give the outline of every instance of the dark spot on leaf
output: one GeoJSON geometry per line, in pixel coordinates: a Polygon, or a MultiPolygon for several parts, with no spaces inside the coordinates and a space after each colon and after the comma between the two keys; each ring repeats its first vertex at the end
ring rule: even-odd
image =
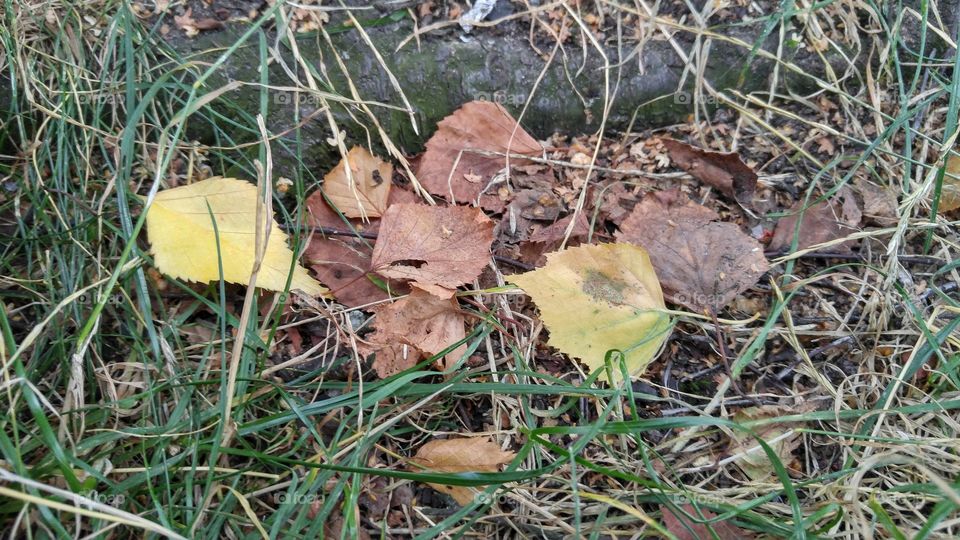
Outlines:
{"type": "Polygon", "coordinates": [[[416,268],[420,268],[427,264],[427,261],[418,259],[405,259],[392,262],[390,266],[406,266],[416,268]]]}

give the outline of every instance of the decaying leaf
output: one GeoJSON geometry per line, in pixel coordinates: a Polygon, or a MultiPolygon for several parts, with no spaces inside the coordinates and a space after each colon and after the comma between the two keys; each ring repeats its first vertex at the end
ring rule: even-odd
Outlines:
{"type": "Polygon", "coordinates": [[[698,312],[718,312],[735,297],[755,284],[769,267],[760,244],[733,224],[716,221],[719,217],[715,212],[691,201],[676,189],[652,194],[643,199],[621,225],[617,239],[645,247],[649,253],[665,291],[674,301],[698,312]]]}
{"type": "Polygon", "coordinates": [[[423,284],[438,285],[452,289],[475,279],[489,260],[493,234],[493,222],[477,208],[463,207],[436,207],[420,204],[397,204],[389,207],[383,217],[372,257],[372,268],[381,275],[393,279],[411,280],[423,284]]]}
{"type": "MultiPolygon", "coordinates": [[[[406,294],[410,290],[405,285],[377,277],[372,273],[371,258],[375,239],[343,234],[326,238],[319,232],[313,235],[304,253],[305,259],[317,275],[320,281],[331,288],[331,294],[341,303],[350,307],[357,307],[390,298],[388,291],[395,296],[406,294]],[[374,280],[382,281],[381,285],[377,285],[374,280]]],[[[380,220],[375,218],[365,222],[357,218],[343,220],[326,202],[320,192],[315,192],[306,199],[308,223],[312,226],[370,235],[375,234],[379,230],[380,220]]],[[[387,205],[417,201],[417,196],[406,190],[395,187],[389,191],[387,205]]]]}
{"type": "Polygon", "coordinates": [[[960,155],[955,152],[949,155],[946,163],[944,180],[942,185],[941,196],[938,209],[944,212],[950,212],[960,208],[960,155]]]}
{"type": "MultiPolygon", "coordinates": [[[[797,249],[805,249],[812,246],[842,238],[856,231],[863,216],[851,188],[844,186],[832,200],[817,202],[804,210],[804,201],[799,201],[789,210],[791,214],[779,220],[769,247],[773,250],[790,250],[795,234],[798,243],[797,249]]],[[[845,242],[831,247],[836,251],[850,251],[854,242],[845,242]]]]}
{"type": "Polygon", "coordinates": [[[185,12],[181,15],[174,15],[174,24],[183,31],[187,37],[195,37],[200,31],[218,29],[223,27],[223,22],[212,18],[206,18],[197,20],[192,17],[192,8],[187,8],[185,12]]]}
{"type": "MultiPolygon", "coordinates": [[[[375,332],[366,338],[377,352],[373,367],[382,379],[408,369],[421,360],[421,351],[429,355],[437,354],[465,337],[465,318],[454,295],[454,291],[435,287],[425,290],[414,285],[411,294],[389,305],[377,308],[374,326],[375,332]]],[[[450,367],[462,358],[467,346],[461,345],[445,357],[444,368],[450,367]]]]}
{"type": "MultiPolygon", "coordinates": [[[[649,257],[642,248],[626,244],[605,244],[601,245],[586,245],[548,254],[546,267],[525,274],[510,276],[509,280],[524,290],[538,306],[541,318],[550,332],[549,344],[567,354],[581,359],[592,371],[604,366],[608,351],[617,350],[622,353],[628,373],[633,377],[639,376],[656,355],[670,328],[669,318],[663,313],[664,303],[661,289],[649,257]]],[[[614,380],[621,381],[620,372],[615,363],[614,380]]],[[[607,380],[606,372],[601,372],[601,379],[607,380]]]]}
{"type": "Polygon", "coordinates": [[[315,235],[304,253],[304,259],[316,274],[321,283],[325,284],[338,302],[350,307],[359,307],[390,298],[389,292],[376,284],[372,279],[380,279],[393,295],[405,294],[409,289],[403,285],[378,278],[371,271],[371,258],[372,248],[361,239],[347,237],[325,238],[315,235]]]}
{"type": "MultiPolygon", "coordinates": [[[[681,514],[680,516],[666,507],[662,507],[662,520],[665,528],[679,540],[704,540],[716,537],[725,540],[729,539],[748,540],[757,537],[752,531],[739,527],[729,521],[714,522],[709,525],[693,520],[681,514]]],[[[695,516],[702,515],[701,520],[708,520],[716,517],[716,514],[705,509],[700,509],[700,515],[692,504],[682,504],[680,509],[690,515],[695,516]]]]}
{"type": "MultiPolygon", "coordinates": [[[[468,103],[440,122],[437,131],[426,144],[426,150],[421,160],[417,176],[423,186],[432,194],[448,198],[451,202],[473,204],[479,200],[481,204],[487,203],[497,209],[502,208],[502,201],[496,196],[496,190],[488,186],[495,175],[506,166],[507,157],[479,154],[474,151],[484,151],[539,156],[543,151],[541,145],[521,128],[505,109],[498,103],[489,101],[475,101],[468,103]]],[[[532,163],[522,159],[510,158],[510,165],[524,165],[532,163]]]]}
{"type": "Polygon", "coordinates": [[[896,195],[892,189],[874,184],[867,180],[860,179],[855,184],[857,189],[863,200],[863,216],[865,221],[869,220],[880,226],[892,226],[898,221],[898,203],[896,195]]]}
{"type": "Polygon", "coordinates": [[[381,216],[387,207],[392,184],[391,180],[393,171],[393,166],[373,155],[363,147],[357,145],[349,151],[345,160],[341,160],[338,165],[325,176],[322,190],[329,200],[346,216],[352,218],[369,218],[381,216]],[[346,165],[349,160],[352,182],[346,174],[346,165]]]}
{"type": "Polygon", "coordinates": [[[696,178],[714,187],[745,206],[750,206],[756,187],[758,177],[754,171],[742,161],[737,152],[729,153],[715,152],[703,150],[673,139],[662,139],[661,141],[668,152],[673,163],[696,178]]]}
{"type": "MultiPolygon", "coordinates": [[[[771,461],[755,437],[742,430],[734,430],[726,452],[732,456],[738,456],[734,462],[742,472],[754,481],[765,481],[776,475],[771,461]]],[[[791,425],[772,423],[754,429],[755,433],[769,445],[784,466],[788,466],[793,460],[792,452],[800,445],[799,437],[791,425]]],[[[752,407],[740,410],[733,416],[733,421],[739,423],[767,418],[774,418],[786,414],[785,410],[776,406],[766,405],[759,407],[752,407]]]]}
{"type": "MultiPolygon", "coordinates": [[[[514,452],[504,451],[494,442],[487,439],[475,438],[457,438],[431,441],[421,446],[411,461],[431,472],[459,473],[464,472],[498,472],[501,466],[510,463],[515,456],[514,452]]],[[[434,489],[452,496],[459,504],[464,505],[472,503],[477,492],[473,487],[428,484],[434,489]]]]}
{"type": "MultiPolygon", "coordinates": [[[[257,188],[254,184],[238,179],[216,177],[188,185],[162,191],[158,193],[148,211],[146,225],[155,264],[160,271],[176,278],[199,282],[219,281],[220,277],[219,265],[222,260],[223,281],[247,285],[250,279],[255,259],[257,188]],[[217,234],[220,242],[218,261],[217,234]],[[217,231],[213,230],[215,218],[217,231]]],[[[290,290],[299,290],[311,296],[320,296],[328,292],[300,266],[296,263],[294,254],[287,245],[287,236],[274,221],[271,226],[268,244],[260,268],[256,285],[266,290],[283,291],[292,266],[294,267],[290,290]]]]}
{"type": "MultiPolygon", "coordinates": [[[[538,230],[531,234],[529,240],[519,246],[522,260],[539,267],[546,263],[546,255],[559,247],[565,237],[567,229],[574,217],[573,213],[548,226],[538,230]]],[[[574,247],[580,244],[582,240],[586,239],[590,231],[590,225],[584,213],[575,213],[576,220],[566,245],[570,247],[574,247]]]]}

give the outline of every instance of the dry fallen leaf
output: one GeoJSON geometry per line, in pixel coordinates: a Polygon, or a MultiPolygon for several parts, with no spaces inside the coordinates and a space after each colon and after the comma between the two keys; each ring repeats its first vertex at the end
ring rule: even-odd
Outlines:
{"type": "Polygon", "coordinates": [[[388,278],[410,280],[423,284],[438,285],[449,288],[455,288],[476,278],[490,259],[490,249],[493,239],[493,222],[477,208],[463,207],[436,207],[420,204],[397,204],[389,207],[382,218],[379,235],[372,256],[372,268],[379,274],[388,278]]]}
{"type": "Polygon", "coordinates": [[[188,7],[182,15],[174,15],[174,24],[183,31],[187,37],[194,37],[202,30],[211,30],[223,27],[223,22],[212,18],[206,18],[197,20],[192,17],[192,9],[188,7]]]}
{"type": "Polygon", "coordinates": [[[675,165],[702,181],[714,187],[745,206],[750,206],[756,187],[758,177],[754,171],[742,161],[737,153],[726,153],[706,151],[673,139],[662,139],[662,143],[668,151],[671,159],[675,165]]]}
{"type": "Polygon", "coordinates": [[[879,186],[865,179],[857,180],[855,185],[863,200],[863,218],[881,226],[892,226],[898,221],[898,202],[895,192],[888,187],[879,186]]]}
{"type": "Polygon", "coordinates": [[[325,176],[322,190],[329,200],[335,206],[346,216],[352,218],[366,218],[379,217],[386,210],[391,189],[393,167],[370,153],[363,147],[357,146],[349,150],[346,160],[341,160],[339,164],[325,176]],[[346,176],[346,162],[349,161],[352,175],[352,181],[346,176]]]}
{"type": "MultiPolygon", "coordinates": [[[[479,200],[485,207],[498,210],[503,207],[503,201],[496,196],[496,189],[487,187],[496,174],[505,167],[507,162],[505,156],[483,155],[473,151],[483,151],[540,156],[543,151],[541,145],[521,128],[505,109],[496,102],[484,101],[475,101],[468,103],[440,122],[437,131],[426,144],[426,150],[421,160],[417,176],[421,183],[430,193],[447,198],[452,202],[472,204],[479,200]]],[[[526,160],[511,158],[510,165],[523,165],[532,163],[526,160]]]]}
{"type": "MultiPolygon", "coordinates": [[[[411,458],[412,462],[432,472],[460,473],[465,472],[498,472],[502,465],[510,463],[514,457],[515,453],[501,450],[497,444],[487,439],[473,438],[457,438],[430,441],[419,448],[416,455],[411,458]]],[[[434,489],[452,496],[459,504],[464,505],[472,503],[477,492],[473,487],[428,484],[434,489]]]]}
{"type": "MultiPolygon", "coordinates": [[[[360,239],[351,237],[323,238],[318,235],[313,237],[304,253],[304,259],[316,274],[320,282],[329,287],[330,292],[337,301],[349,307],[358,307],[390,298],[390,294],[371,280],[371,258],[372,249],[369,244],[360,239]]],[[[394,295],[406,294],[408,288],[396,283],[381,279],[394,295]]]]}
{"type": "Polygon", "coordinates": [[[943,181],[939,206],[939,211],[950,212],[960,208],[960,156],[956,153],[951,153],[948,158],[946,163],[944,180],[943,181]]]}
{"type": "MultiPolygon", "coordinates": [[[[159,192],[148,210],[146,225],[155,264],[160,271],[176,278],[200,282],[218,281],[220,277],[219,265],[222,260],[223,281],[247,285],[250,279],[255,257],[257,187],[252,183],[237,179],[216,177],[188,185],[159,192]],[[214,232],[213,217],[216,221],[218,232],[214,232]],[[218,260],[217,233],[220,246],[218,260]]],[[[311,296],[321,296],[328,291],[308,275],[305,269],[296,263],[294,254],[287,245],[287,235],[273,222],[256,285],[266,290],[283,291],[292,266],[294,267],[290,290],[299,290],[311,296]]]]}
{"type": "Polygon", "coordinates": [[[566,230],[576,214],[576,220],[566,245],[572,247],[580,245],[581,241],[587,238],[590,232],[590,224],[584,212],[569,215],[542,229],[537,230],[530,235],[529,240],[520,245],[521,260],[539,267],[543,266],[546,262],[546,255],[559,247],[566,235],[566,230]]]}
{"type": "MultiPolygon", "coordinates": [[[[768,481],[776,474],[769,457],[755,438],[748,432],[741,430],[734,430],[726,452],[731,456],[738,456],[734,462],[740,470],[753,481],[768,481]]],[[[799,436],[792,426],[783,424],[771,423],[755,429],[755,433],[768,444],[786,468],[793,460],[792,452],[800,445],[799,436]]],[[[759,407],[752,407],[739,410],[733,417],[733,422],[740,423],[767,418],[775,418],[788,412],[778,406],[766,405],[759,407]]]]}
{"type": "MultiPolygon", "coordinates": [[[[550,333],[548,344],[569,355],[580,358],[592,371],[604,366],[607,352],[616,349],[623,353],[627,373],[634,377],[639,376],[656,355],[670,328],[669,317],[660,311],[665,307],[660,286],[649,257],[642,248],[626,244],[605,244],[601,245],[586,245],[548,254],[546,267],[525,274],[510,276],[509,280],[530,295],[540,310],[540,316],[550,333]]],[[[614,380],[621,381],[620,371],[614,363],[614,380]]],[[[599,377],[603,380],[608,380],[605,370],[599,377]]]]}
{"type": "MultiPolygon", "coordinates": [[[[844,185],[833,199],[816,203],[804,210],[804,201],[799,201],[789,210],[791,214],[778,220],[773,237],[769,245],[770,250],[790,250],[795,234],[798,242],[797,249],[802,250],[814,245],[842,238],[856,231],[863,216],[851,189],[844,185]]],[[[833,246],[832,249],[839,251],[850,251],[854,242],[850,241],[833,246]]]]}
{"type": "MultiPolygon", "coordinates": [[[[341,303],[350,307],[357,307],[389,298],[388,291],[373,282],[375,278],[394,295],[406,294],[410,290],[405,285],[376,277],[372,272],[371,261],[374,239],[345,234],[324,238],[321,233],[313,235],[304,254],[305,259],[317,275],[320,281],[331,288],[331,294],[341,303]]],[[[314,192],[306,201],[309,224],[314,227],[320,227],[348,232],[352,230],[360,234],[373,235],[379,230],[380,220],[375,218],[365,222],[356,218],[343,220],[325,201],[321,192],[314,192]]],[[[417,196],[406,190],[395,187],[390,190],[387,205],[417,201],[417,196]]]]}
{"type": "MultiPolygon", "coordinates": [[[[714,538],[711,528],[716,537],[725,540],[731,539],[744,540],[754,539],[756,535],[751,531],[737,526],[730,521],[713,522],[710,526],[704,523],[699,523],[683,515],[679,516],[666,507],[662,507],[662,520],[665,528],[679,540],[702,540],[714,538]]],[[[693,516],[698,516],[697,510],[690,504],[681,504],[680,509],[693,516]]],[[[699,509],[703,520],[714,519],[717,515],[705,509],[699,509]]]]}
{"type": "MultiPolygon", "coordinates": [[[[454,295],[454,291],[431,286],[428,291],[414,285],[411,294],[389,305],[378,308],[373,326],[375,330],[367,339],[377,352],[373,367],[382,379],[411,368],[421,359],[420,351],[430,355],[437,354],[465,337],[465,318],[454,295]]],[[[448,368],[461,359],[466,351],[466,346],[462,345],[446,356],[443,368],[448,368]]]]}
{"type": "Polygon", "coordinates": [[[616,236],[619,240],[639,245],[647,249],[666,292],[674,301],[698,312],[710,311],[716,313],[738,295],[755,284],[769,267],[760,244],[731,223],[717,222],[718,215],[708,208],[695,204],[677,190],[653,193],[644,198],[623,222],[616,236]]]}

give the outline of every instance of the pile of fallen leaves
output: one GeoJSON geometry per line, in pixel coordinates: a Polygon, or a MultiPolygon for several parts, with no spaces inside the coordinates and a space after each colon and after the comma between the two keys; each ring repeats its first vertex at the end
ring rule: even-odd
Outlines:
{"type": "MultiPolygon", "coordinates": [[[[886,193],[863,183],[808,197],[785,210],[759,194],[758,176],[737,154],[705,151],[674,139],[654,138],[607,152],[599,161],[583,141],[549,145],[533,139],[498,103],[470,102],[441,122],[422,155],[414,158],[416,178],[408,178],[365,148],[355,147],[325,177],[321,188],[307,199],[309,241],[303,256],[309,275],[286,245],[286,234],[269,218],[269,205],[257,202],[257,187],[242,180],[215,178],[159,193],[148,214],[147,226],[157,267],[164,273],[192,281],[227,281],[247,285],[256,266],[256,286],[279,292],[288,288],[310,297],[327,296],[346,307],[373,314],[372,327],[354,335],[355,350],[382,379],[420,366],[450,373],[469,363],[467,337],[489,307],[470,299],[474,293],[513,283],[531,297],[549,333],[549,344],[586,365],[600,380],[615,383],[641,375],[661,350],[673,324],[667,303],[713,321],[729,304],[755,287],[771,267],[764,251],[850,250],[865,223],[883,224],[896,209],[886,193]],[[667,167],[680,168],[723,203],[722,213],[691,200],[688,186],[675,179],[644,179],[629,189],[616,173],[626,171],[634,175],[667,167]],[[784,216],[776,222],[762,217],[778,209],[784,216]],[[598,175],[599,165],[612,174],[598,175]]],[[[413,463],[438,471],[495,470],[513,456],[490,443],[492,451],[469,454],[457,450],[463,440],[453,439],[422,448],[413,463]]],[[[456,488],[449,492],[459,501],[473,496],[456,488]]],[[[785,459],[793,448],[785,444],[785,459]]]]}
{"type": "MultiPolygon", "coordinates": [[[[776,209],[768,198],[758,197],[758,175],[735,154],[705,151],[674,139],[656,138],[637,144],[604,164],[625,168],[671,163],[714,191],[725,201],[725,215],[695,202],[678,186],[649,185],[630,191],[614,178],[596,179],[597,162],[582,141],[547,148],[527,133],[498,103],[479,101],[467,104],[441,122],[422,155],[415,158],[416,178],[406,178],[365,148],[355,146],[325,177],[321,188],[306,200],[312,234],[303,258],[317,280],[295,265],[284,234],[275,224],[264,234],[257,286],[282,291],[292,270],[291,289],[313,296],[328,292],[340,304],[374,313],[372,330],[356,340],[356,349],[382,378],[408,370],[431,357],[439,370],[451,370],[464,360],[472,318],[463,308],[460,289],[477,290],[513,282],[533,298],[550,333],[550,344],[600,372],[600,380],[641,375],[669,333],[670,323],[664,300],[714,319],[732,301],[756,285],[770,267],[763,248],[783,252],[822,247],[848,251],[856,240],[849,238],[869,218],[881,222],[896,210],[888,195],[866,183],[798,201],[774,224],[757,217],[776,209]],[[506,276],[499,273],[502,266],[530,271],[506,276]],[[608,373],[607,362],[611,350],[618,361],[608,373]]],[[[147,219],[157,267],[169,275],[197,281],[223,280],[246,285],[256,256],[257,192],[253,184],[238,180],[217,178],[159,193],[147,219]]]]}

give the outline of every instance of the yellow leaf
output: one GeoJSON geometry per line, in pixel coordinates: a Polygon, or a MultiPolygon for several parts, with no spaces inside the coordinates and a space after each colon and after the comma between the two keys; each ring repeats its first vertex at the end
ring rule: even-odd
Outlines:
{"type": "MultiPolygon", "coordinates": [[[[622,352],[628,373],[633,377],[639,376],[656,355],[669,330],[669,317],[661,311],[665,308],[662,291],[649,257],[643,248],[627,244],[582,245],[549,255],[546,267],[520,275],[510,276],[510,280],[533,298],[540,310],[542,320],[550,331],[549,344],[567,354],[581,359],[592,370],[603,367],[607,352],[614,349],[622,352]]],[[[622,378],[615,362],[613,373],[617,383],[622,378]]],[[[600,379],[608,380],[603,371],[600,379]]]]}
{"type": "MultiPolygon", "coordinates": [[[[501,465],[511,462],[515,454],[508,451],[502,451],[497,444],[487,439],[473,438],[458,438],[454,439],[433,440],[420,447],[411,461],[430,471],[455,473],[466,472],[498,472],[501,465]]],[[[454,486],[434,484],[427,484],[436,490],[452,496],[459,504],[464,505],[472,503],[477,491],[467,486],[454,486]]]]}
{"type": "Polygon", "coordinates": [[[946,163],[946,173],[943,180],[939,210],[943,212],[949,212],[960,208],[960,155],[951,152],[946,163]]]}
{"type": "MultiPolygon", "coordinates": [[[[219,236],[224,281],[246,285],[250,279],[255,257],[257,189],[253,183],[237,179],[216,177],[158,193],[148,211],[146,224],[155,264],[160,271],[176,278],[199,282],[216,281],[220,279],[216,238],[211,214],[215,217],[219,236]]],[[[287,246],[287,236],[274,221],[256,283],[258,287],[275,291],[283,291],[295,255],[287,246]]],[[[290,290],[299,290],[311,296],[319,296],[328,292],[300,266],[295,265],[290,290]]]]}
{"type": "Polygon", "coordinates": [[[391,165],[370,154],[364,147],[354,147],[348,152],[346,160],[341,160],[339,164],[325,176],[322,190],[332,204],[346,216],[351,218],[368,217],[380,217],[387,207],[393,169],[391,165]],[[349,160],[352,179],[352,183],[346,173],[346,164],[349,160]]]}

